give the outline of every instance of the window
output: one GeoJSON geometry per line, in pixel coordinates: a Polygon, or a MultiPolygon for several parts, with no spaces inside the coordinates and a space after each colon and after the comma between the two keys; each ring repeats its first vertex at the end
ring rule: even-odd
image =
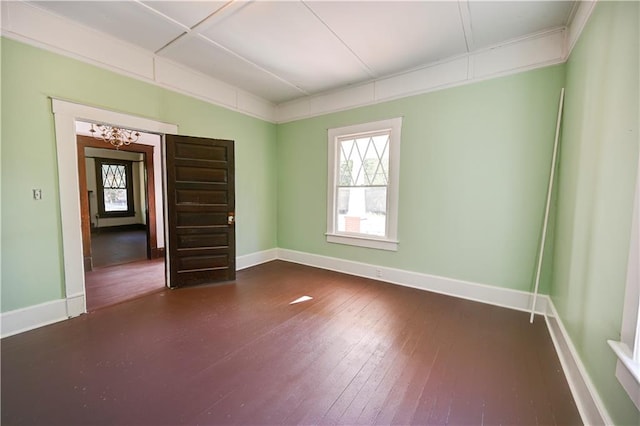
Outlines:
{"type": "Polygon", "coordinates": [[[98,196],[98,209],[100,217],[127,217],[135,215],[134,208],[132,170],[132,163],[129,161],[95,158],[96,172],[96,180],[98,196]]]}
{"type": "Polygon", "coordinates": [[[637,407],[640,410],[640,279],[640,174],[639,174],[636,188],[628,266],[621,336],[620,341],[612,341],[608,342],[618,357],[618,362],[616,368],[616,376],[621,384],[637,407]]]}
{"type": "Polygon", "coordinates": [[[399,159],[402,117],[375,122],[332,129],[328,130],[328,189],[327,242],[353,245],[395,251],[398,245],[397,230],[399,159]]]}

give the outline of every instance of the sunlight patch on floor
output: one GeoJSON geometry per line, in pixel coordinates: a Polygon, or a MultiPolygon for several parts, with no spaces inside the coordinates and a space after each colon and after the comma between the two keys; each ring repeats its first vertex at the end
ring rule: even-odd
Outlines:
{"type": "Polygon", "coordinates": [[[302,296],[295,300],[289,303],[291,305],[303,302],[308,301],[313,299],[313,297],[305,295],[306,296],[302,296]]]}

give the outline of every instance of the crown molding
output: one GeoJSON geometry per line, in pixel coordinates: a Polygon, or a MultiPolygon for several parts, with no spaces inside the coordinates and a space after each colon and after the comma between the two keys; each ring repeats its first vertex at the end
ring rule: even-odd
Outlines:
{"type": "Polygon", "coordinates": [[[275,105],[268,101],[236,87],[215,79],[156,55],[151,52],[53,14],[28,3],[15,1],[8,2],[4,1],[1,4],[2,26],[2,36],[12,39],[88,63],[99,67],[216,105],[267,121],[275,122],[275,105]]]}
{"type": "Polygon", "coordinates": [[[2,2],[2,36],[22,42],[87,63],[219,106],[274,123],[283,123],[440,90],[566,62],[597,2],[588,0],[579,2],[572,12],[569,26],[539,33],[455,57],[395,75],[374,80],[361,84],[305,97],[276,105],[260,97],[128,43],[116,39],[23,2],[2,2]]]}
{"type": "Polygon", "coordinates": [[[277,123],[282,123],[363,106],[370,105],[447,88],[463,85],[561,63],[566,60],[565,50],[566,28],[558,28],[452,58],[410,71],[347,88],[298,99],[277,105],[277,123]]]}
{"type": "Polygon", "coordinates": [[[397,99],[468,84],[566,62],[589,19],[598,0],[579,0],[571,12],[568,26],[528,36],[432,64],[404,73],[371,81],[363,84],[281,103],[277,106],[276,123],[283,123],[397,99]]]}
{"type": "Polygon", "coordinates": [[[580,0],[572,12],[572,14],[566,35],[565,46],[565,61],[569,57],[572,51],[592,13],[598,0],[580,0]]]}

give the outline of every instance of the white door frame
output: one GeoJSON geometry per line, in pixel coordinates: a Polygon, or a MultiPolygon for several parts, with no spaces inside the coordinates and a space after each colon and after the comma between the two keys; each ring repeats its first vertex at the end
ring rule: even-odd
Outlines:
{"type": "MultiPolygon", "coordinates": [[[[169,133],[177,135],[178,125],[165,123],[150,119],[93,107],[58,99],[52,98],[52,110],[54,115],[56,142],[62,233],[62,243],[64,267],[64,284],[66,301],[67,317],[74,317],[86,312],[86,303],[82,243],[80,200],[78,181],[76,130],[75,124],[76,120],[116,125],[145,132],[163,134],[169,133]]],[[[160,150],[156,150],[154,161],[163,165],[160,150]]]]}

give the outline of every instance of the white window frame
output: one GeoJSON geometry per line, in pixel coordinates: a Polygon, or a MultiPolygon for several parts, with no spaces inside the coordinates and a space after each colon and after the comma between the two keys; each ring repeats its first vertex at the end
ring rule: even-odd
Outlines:
{"type": "Polygon", "coordinates": [[[399,188],[400,149],[402,117],[329,129],[328,134],[328,184],[327,207],[327,242],[393,251],[397,251],[399,242],[397,236],[399,188]],[[382,238],[371,235],[341,232],[337,232],[337,206],[338,194],[337,177],[339,158],[339,151],[338,147],[339,139],[347,137],[354,137],[382,131],[390,131],[389,146],[389,171],[387,189],[386,233],[382,238]]]}
{"type": "Polygon", "coordinates": [[[636,186],[632,225],[627,277],[621,334],[620,341],[608,340],[609,344],[618,357],[616,372],[617,378],[636,406],[640,411],[640,160],[639,163],[639,172],[636,186]]]}

